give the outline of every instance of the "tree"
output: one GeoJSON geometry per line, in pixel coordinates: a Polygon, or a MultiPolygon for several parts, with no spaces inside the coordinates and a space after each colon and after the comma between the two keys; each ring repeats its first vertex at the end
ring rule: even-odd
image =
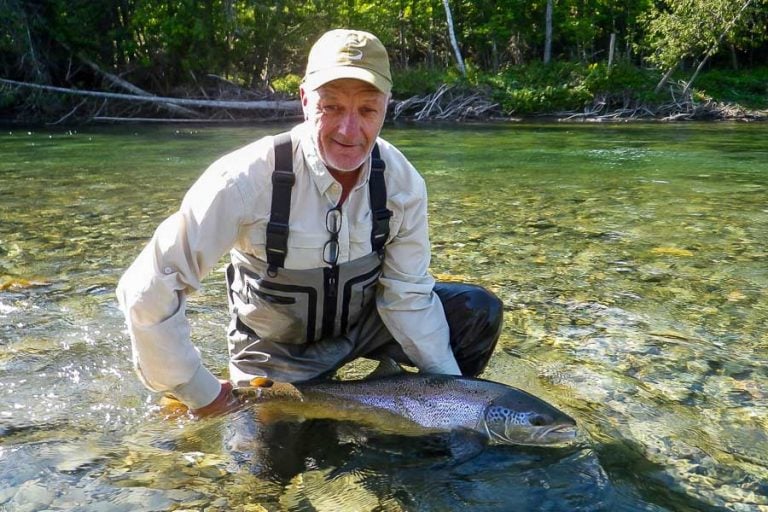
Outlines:
{"type": "MultiPolygon", "coordinates": [[[[664,0],[660,5],[652,8],[644,18],[646,32],[645,43],[653,51],[648,58],[649,62],[666,71],[655,90],[660,90],[673,71],[686,59],[693,58],[698,59],[698,68],[686,88],[686,92],[702,67],[720,48],[723,40],[733,41],[737,33],[742,30],[748,30],[750,16],[744,16],[753,0],[664,0]]],[[[754,37],[766,40],[765,30],[758,26],[754,30],[754,37]]],[[[764,6],[768,4],[765,0],[756,0],[764,6]]]]}
{"type": "Polygon", "coordinates": [[[687,83],[683,92],[684,97],[689,91],[691,86],[705,64],[709,59],[718,49],[721,44],[723,39],[738,20],[744,11],[752,2],[752,0],[747,0],[732,19],[728,22],[718,38],[707,51],[697,67],[694,73],[687,83]]]}
{"type": "Polygon", "coordinates": [[[443,4],[445,9],[449,33],[449,35],[459,70],[463,76],[466,76],[466,68],[456,39],[451,11],[448,0],[443,0],[443,4]]]}
{"type": "Polygon", "coordinates": [[[551,60],[552,36],[552,26],[553,6],[554,0],[547,0],[546,6],[545,27],[545,38],[544,55],[543,60],[545,64],[549,64],[551,60]]]}

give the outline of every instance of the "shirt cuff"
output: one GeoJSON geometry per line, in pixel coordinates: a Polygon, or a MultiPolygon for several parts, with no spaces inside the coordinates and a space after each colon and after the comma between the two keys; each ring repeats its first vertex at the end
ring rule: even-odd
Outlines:
{"type": "Polygon", "coordinates": [[[449,353],[437,361],[433,360],[427,363],[422,365],[421,370],[426,373],[454,375],[461,375],[461,371],[453,354],[449,353]]]}
{"type": "Polygon", "coordinates": [[[200,365],[189,381],[176,387],[171,391],[173,395],[191,409],[197,409],[205,406],[213,402],[218,396],[221,389],[221,381],[209,371],[204,366],[200,365]]]}

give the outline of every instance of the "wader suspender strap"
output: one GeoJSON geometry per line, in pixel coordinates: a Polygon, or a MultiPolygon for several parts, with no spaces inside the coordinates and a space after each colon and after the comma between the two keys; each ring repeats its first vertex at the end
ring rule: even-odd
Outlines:
{"type": "Polygon", "coordinates": [[[372,250],[377,252],[381,257],[383,254],[384,245],[388,238],[389,234],[389,220],[393,213],[386,206],[386,201],[387,197],[386,186],[384,177],[385,163],[380,157],[378,144],[375,144],[373,149],[369,187],[370,201],[372,216],[372,223],[371,240],[372,250]]]}
{"type": "Polygon", "coordinates": [[[292,145],[291,137],[289,132],[278,134],[274,139],[274,148],[275,168],[272,175],[273,188],[271,206],[271,213],[266,232],[266,257],[269,265],[268,274],[273,278],[277,273],[277,268],[282,268],[286,259],[291,199],[291,191],[295,181],[295,176],[293,172],[292,145]]]}
{"type": "MultiPolygon", "coordinates": [[[[266,236],[266,255],[269,266],[268,273],[273,278],[277,273],[277,268],[283,268],[287,251],[287,246],[291,200],[291,191],[295,181],[293,170],[293,151],[290,133],[286,132],[274,137],[275,168],[272,177],[273,188],[270,219],[267,225],[266,236]]],[[[373,147],[369,189],[369,193],[372,215],[371,245],[373,250],[382,255],[384,246],[389,234],[389,222],[392,212],[386,208],[387,191],[384,177],[385,163],[381,158],[377,143],[373,147]]]]}

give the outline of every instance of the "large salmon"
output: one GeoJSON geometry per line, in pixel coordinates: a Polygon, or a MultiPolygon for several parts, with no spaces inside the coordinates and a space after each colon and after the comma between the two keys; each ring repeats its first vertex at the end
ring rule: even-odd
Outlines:
{"type": "Polygon", "coordinates": [[[568,444],[576,438],[576,422],[571,417],[544,401],[522,390],[496,382],[475,378],[405,372],[397,375],[359,380],[310,382],[297,384],[267,383],[269,387],[240,389],[239,394],[261,404],[257,408],[268,414],[276,411],[306,418],[323,418],[355,421],[385,432],[406,435],[416,435],[437,433],[460,434],[471,433],[474,438],[492,444],[551,446],[568,444]]]}

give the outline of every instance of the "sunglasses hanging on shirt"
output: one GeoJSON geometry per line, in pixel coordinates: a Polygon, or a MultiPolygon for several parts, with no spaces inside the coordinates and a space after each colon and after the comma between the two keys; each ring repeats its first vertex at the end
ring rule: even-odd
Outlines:
{"type": "Polygon", "coordinates": [[[330,233],[331,237],[325,244],[323,248],[323,261],[327,264],[334,266],[338,263],[339,249],[338,235],[341,229],[342,215],[340,206],[336,206],[329,210],[326,215],[326,230],[330,233]]]}

